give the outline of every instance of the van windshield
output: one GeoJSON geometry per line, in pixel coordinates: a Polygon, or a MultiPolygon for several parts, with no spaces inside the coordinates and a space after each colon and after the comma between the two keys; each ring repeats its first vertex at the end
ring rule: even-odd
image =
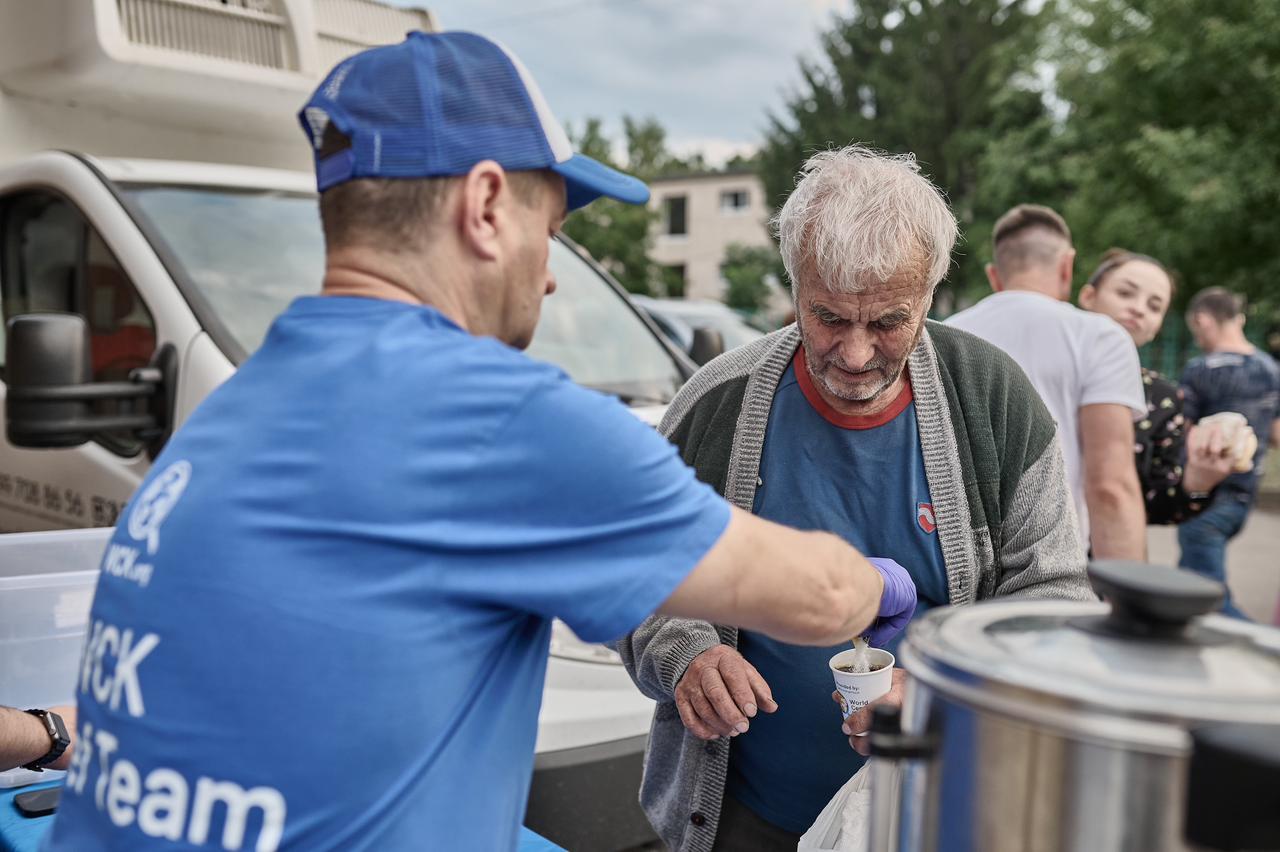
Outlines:
{"type": "MultiPolygon", "coordinates": [[[[323,242],[314,195],[274,191],[134,184],[121,188],[144,216],[143,227],[169,256],[165,261],[178,264],[198,293],[187,295],[203,301],[243,353],[252,353],[261,343],[272,320],[297,297],[318,292],[323,270],[323,242]]],[[[551,263],[558,285],[556,293],[544,301],[539,326],[527,354],[561,367],[580,384],[620,396],[625,402],[666,404],[685,380],[677,363],[621,295],[569,246],[556,239],[552,246],[551,263]]]]}

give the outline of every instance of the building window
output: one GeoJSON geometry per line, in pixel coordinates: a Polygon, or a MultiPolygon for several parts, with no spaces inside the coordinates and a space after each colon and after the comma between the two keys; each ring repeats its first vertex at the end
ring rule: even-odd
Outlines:
{"type": "Polygon", "coordinates": [[[661,272],[666,298],[683,298],[685,294],[685,280],[686,268],[684,264],[662,266],[661,272]]]}
{"type": "Polygon", "coordinates": [[[735,214],[744,213],[749,207],[749,192],[745,189],[737,189],[735,190],[725,190],[720,193],[720,208],[722,213],[729,214],[735,214]]]}
{"type": "Polygon", "coordinates": [[[665,225],[665,234],[672,236],[680,236],[687,235],[687,199],[685,195],[667,197],[664,201],[665,225]]]}

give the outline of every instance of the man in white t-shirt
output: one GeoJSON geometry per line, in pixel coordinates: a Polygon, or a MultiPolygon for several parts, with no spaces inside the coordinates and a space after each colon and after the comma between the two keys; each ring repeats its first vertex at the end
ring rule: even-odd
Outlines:
{"type": "Polygon", "coordinates": [[[1068,478],[1072,489],[1083,543],[1096,558],[1146,560],[1145,510],[1133,459],[1134,421],[1147,415],[1138,355],[1131,338],[1120,325],[1105,315],[1083,311],[1069,304],[1075,254],[1066,222],[1052,209],[1036,205],[1019,205],[997,220],[993,236],[993,261],[985,268],[994,293],[972,307],[949,318],[947,323],[986,339],[1011,355],[1026,373],[1059,425],[1068,478]]]}

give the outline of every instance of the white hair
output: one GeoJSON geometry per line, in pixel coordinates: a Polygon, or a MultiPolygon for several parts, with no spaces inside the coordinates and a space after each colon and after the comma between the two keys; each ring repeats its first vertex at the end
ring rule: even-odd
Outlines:
{"type": "Polygon", "coordinates": [[[802,276],[834,293],[856,293],[914,267],[927,271],[929,288],[936,287],[945,275],[958,234],[957,224],[942,193],[921,173],[913,155],[892,155],[853,144],[844,148],[816,153],[803,166],[796,187],[773,221],[794,297],[802,276]]]}

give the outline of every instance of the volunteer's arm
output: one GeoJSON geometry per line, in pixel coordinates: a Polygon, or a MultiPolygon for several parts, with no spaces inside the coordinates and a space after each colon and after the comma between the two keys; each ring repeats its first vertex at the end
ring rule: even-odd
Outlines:
{"type": "MultiPolygon", "coordinates": [[[[0,706],[0,771],[11,769],[39,759],[48,753],[51,747],[50,736],[40,719],[19,709],[0,706]]],[[[47,765],[48,769],[64,769],[69,765],[74,745],[74,731],[76,719],[74,707],[53,707],[48,709],[63,718],[72,743],[57,760],[47,765]]]]}
{"type": "Polygon", "coordinates": [[[1081,443],[1083,452],[1085,497],[1090,519],[1092,555],[1098,559],[1146,560],[1146,527],[1145,508],[1133,459],[1134,432],[1130,407],[1117,404],[1094,404],[1082,406],[1079,411],[1081,443]]]}
{"type": "Polygon", "coordinates": [[[1269,435],[1269,443],[1272,448],[1280,449],[1280,418],[1275,418],[1272,423],[1269,435]]]}
{"type": "Polygon", "coordinates": [[[768,684],[740,653],[722,642],[714,623],[735,624],[799,644],[830,645],[864,633],[875,619],[872,642],[882,642],[902,628],[914,610],[917,596],[907,571],[891,560],[877,560],[876,566],[836,536],[818,532],[802,532],[766,521],[734,507],[725,533],[654,616],[615,645],[640,690],[656,700],[674,702],[686,728],[696,737],[708,739],[745,733],[757,712],[773,713],[777,708],[768,684]]]}
{"type": "Polygon", "coordinates": [[[738,625],[793,644],[832,645],[864,633],[879,612],[884,579],[868,560],[837,536],[822,532],[803,532],[767,521],[734,507],[725,533],[658,610],[662,615],[738,625]]]}

